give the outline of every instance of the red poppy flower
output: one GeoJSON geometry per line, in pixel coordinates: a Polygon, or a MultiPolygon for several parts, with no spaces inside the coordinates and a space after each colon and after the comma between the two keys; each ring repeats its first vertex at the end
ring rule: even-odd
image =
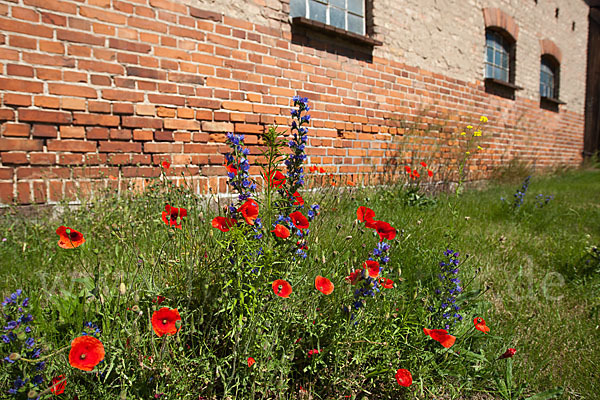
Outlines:
{"type": "Polygon", "coordinates": [[[163,222],[168,225],[178,229],[182,229],[182,225],[181,222],[183,218],[187,216],[187,210],[184,208],[179,208],[173,207],[166,203],[165,207],[165,211],[162,212],[162,218],[163,222]],[[180,221],[178,224],[178,216],[180,221]]]}
{"type": "Polygon", "coordinates": [[[349,186],[355,186],[355,183],[351,180],[349,180],[345,183],[349,186]]]}
{"type": "Polygon", "coordinates": [[[358,269],[348,275],[345,279],[347,282],[353,285],[357,284],[359,281],[363,279],[363,269],[358,269]]]}
{"type": "Polygon", "coordinates": [[[272,288],[274,292],[276,295],[287,299],[292,292],[292,288],[290,284],[286,281],[281,279],[277,279],[279,280],[275,280],[272,284],[272,288]]]}
{"type": "Polygon", "coordinates": [[[407,387],[411,386],[413,382],[411,372],[406,369],[398,369],[395,375],[395,377],[397,381],[400,386],[407,387]]]}
{"type": "Polygon", "coordinates": [[[297,245],[298,249],[302,250],[306,250],[308,249],[306,241],[297,241],[297,245]]]}
{"type": "Polygon", "coordinates": [[[418,173],[415,169],[413,172],[413,178],[415,179],[420,177],[419,171],[418,173]]]}
{"type": "Polygon", "coordinates": [[[433,175],[433,171],[429,170],[427,172],[429,177],[432,177],[433,175]]]}
{"type": "Polygon", "coordinates": [[[225,167],[227,171],[227,173],[232,173],[235,177],[237,174],[237,169],[231,165],[225,164],[223,164],[225,167]]]}
{"type": "Polygon", "coordinates": [[[253,225],[259,213],[259,209],[258,205],[256,201],[252,199],[247,199],[246,201],[237,211],[241,213],[245,220],[249,225],[253,225]]]}
{"type": "Polygon", "coordinates": [[[112,180],[117,180],[118,178],[113,175],[109,175],[109,179],[112,180]]]}
{"type": "Polygon", "coordinates": [[[456,337],[448,334],[446,330],[442,329],[431,329],[423,328],[424,333],[440,343],[443,347],[448,348],[452,347],[456,340],[456,337]]]}
{"type": "Polygon", "coordinates": [[[299,229],[305,229],[309,228],[309,222],[307,218],[299,211],[296,211],[290,214],[290,218],[292,219],[292,223],[299,229]]]}
{"type": "Polygon", "coordinates": [[[212,226],[222,231],[223,232],[228,232],[232,226],[233,227],[237,223],[236,219],[232,218],[228,218],[219,216],[215,217],[212,221],[212,226]]]}
{"type": "Polygon", "coordinates": [[[60,238],[58,242],[58,246],[62,248],[67,249],[75,248],[81,245],[85,242],[84,236],[79,232],[71,228],[63,226],[60,226],[56,231],[60,238]]]}
{"type": "Polygon", "coordinates": [[[167,161],[163,161],[162,164],[162,168],[166,170],[168,170],[169,169],[171,164],[167,161]]]}
{"type": "Polygon", "coordinates": [[[420,165],[425,168],[427,167],[427,164],[424,162],[420,162],[420,165]]]}
{"type": "Polygon", "coordinates": [[[52,385],[50,389],[51,393],[55,395],[58,395],[63,394],[66,386],[66,378],[64,375],[60,375],[53,378],[52,377],[51,383],[52,385]]]}
{"type": "Polygon", "coordinates": [[[165,300],[167,298],[163,297],[165,296],[157,295],[156,299],[151,302],[158,304],[156,305],[158,305],[162,304],[165,300]]]}
{"type": "Polygon", "coordinates": [[[270,232],[274,232],[277,237],[284,239],[288,238],[290,236],[290,232],[288,228],[282,225],[278,224],[277,224],[273,230],[270,232]]]}
{"type": "Polygon", "coordinates": [[[317,290],[326,295],[328,295],[332,293],[334,289],[334,285],[333,284],[330,280],[326,278],[321,276],[317,276],[315,279],[315,286],[317,290]]]}
{"type": "Polygon", "coordinates": [[[393,280],[382,277],[379,280],[380,285],[384,288],[389,289],[393,288],[394,283],[393,280]]]}
{"type": "Polygon", "coordinates": [[[396,236],[396,229],[392,227],[389,223],[382,221],[374,221],[373,226],[376,230],[380,237],[380,242],[384,239],[393,240],[396,236]]]}
{"type": "Polygon", "coordinates": [[[170,309],[167,307],[163,307],[153,313],[151,320],[153,330],[160,338],[164,335],[170,336],[176,334],[178,329],[177,330],[176,322],[181,320],[180,314],[177,309],[170,309]]]}
{"type": "Polygon", "coordinates": [[[325,173],[326,171],[324,168],[320,167],[319,168],[319,172],[321,173],[325,173]]]}
{"type": "Polygon", "coordinates": [[[505,353],[500,356],[499,359],[511,358],[515,355],[516,351],[516,349],[514,348],[508,348],[505,353]]]}
{"type": "Polygon", "coordinates": [[[253,357],[248,357],[247,361],[248,365],[248,367],[252,367],[252,365],[254,365],[256,361],[255,360],[253,357]]]}
{"type": "Polygon", "coordinates": [[[308,356],[309,358],[313,355],[319,354],[321,352],[317,349],[313,349],[308,351],[308,356]]]}
{"type": "Polygon", "coordinates": [[[318,167],[316,166],[310,166],[309,169],[310,172],[313,173],[317,171],[318,169],[318,167]]]}
{"type": "Polygon", "coordinates": [[[293,195],[293,196],[295,200],[296,201],[292,204],[300,206],[304,205],[304,200],[298,192],[296,191],[293,195]]]}
{"type": "Polygon", "coordinates": [[[408,166],[405,166],[405,169],[406,173],[410,174],[412,170],[411,170],[410,166],[406,165],[408,166]]]}
{"type": "Polygon", "coordinates": [[[69,357],[69,362],[72,367],[86,371],[90,371],[104,359],[105,353],[104,347],[101,341],[92,336],[86,335],[75,338],[72,342],[69,357]]]}
{"type": "Polygon", "coordinates": [[[363,263],[363,267],[368,270],[369,277],[374,278],[378,277],[380,272],[380,267],[378,261],[368,260],[363,263]]]}
{"type": "Polygon", "coordinates": [[[268,181],[269,181],[270,186],[276,188],[280,188],[285,184],[286,180],[285,175],[281,173],[281,172],[277,170],[272,172],[268,181]]]}
{"type": "Polygon", "coordinates": [[[361,222],[373,222],[375,217],[375,214],[373,210],[369,208],[363,206],[359,206],[357,210],[357,219],[361,222]]]}
{"type": "Polygon", "coordinates": [[[484,319],[480,317],[476,317],[473,321],[476,329],[481,331],[485,333],[486,335],[490,330],[490,328],[486,326],[485,320],[484,319]]]}

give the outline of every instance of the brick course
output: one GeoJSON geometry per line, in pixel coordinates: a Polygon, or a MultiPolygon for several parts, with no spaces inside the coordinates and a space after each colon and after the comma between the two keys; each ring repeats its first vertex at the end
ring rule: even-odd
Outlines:
{"type": "Polygon", "coordinates": [[[409,159],[426,159],[439,170],[456,161],[457,133],[484,114],[491,120],[482,144],[486,149],[472,160],[481,177],[499,163],[517,156],[540,167],[580,163],[583,146],[583,108],[588,11],[583,1],[557,0],[519,10],[507,0],[434,2],[427,0],[373,0],[373,36],[385,43],[371,51],[343,39],[322,38],[319,33],[294,31],[288,22],[289,0],[197,0],[193,2],[164,0],[24,0],[20,3],[0,1],[0,203],[48,203],[110,183],[126,189],[128,180],[143,188],[145,178],[157,175],[160,160],[171,160],[174,170],[196,171],[190,179],[198,192],[227,189],[222,165],[226,132],[244,133],[255,155],[260,136],[270,124],[288,125],[292,95],[309,97],[312,120],[309,130],[309,163],[324,166],[329,174],[346,175],[342,181],[378,183],[409,159]],[[486,21],[505,26],[518,36],[516,83],[525,88],[512,100],[486,93],[483,82],[483,46],[486,21]],[[538,91],[540,51],[556,55],[561,62],[561,99],[567,103],[556,112],[540,108],[538,91]],[[561,7],[560,18],[555,20],[553,7],[561,7]],[[104,181],[108,173],[120,182],[104,181]]]}

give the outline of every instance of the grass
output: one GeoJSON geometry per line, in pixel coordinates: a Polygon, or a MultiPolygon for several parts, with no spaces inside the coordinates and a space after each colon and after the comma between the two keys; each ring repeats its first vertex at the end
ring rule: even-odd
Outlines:
{"type": "MultiPolygon", "coordinates": [[[[91,320],[103,330],[100,338],[108,351],[105,362],[92,374],[72,369],[64,352],[50,359],[43,374],[46,383],[55,375],[67,375],[67,390],[81,398],[177,398],[344,398],[522,398],[561,386],[562,399],[596,398],[600,379],[600,295],[599,262],[588,249],[600,245],[600,170],[589,169],[533,178],[523,205],[515,212],[499,198],[511,198],[518,184],[491,184],[484,189],[467,191],[458,199],[450,195],[416,197],[401,187],[339,190],[305,193],[306,205],[319,202],[322,212],[311,224],[306,261],[289,257],[289,246],[265,238],[261,255],[254,258],[259,246],[244,229],[223,233],[209,225],[225,204],[213,199],[207,202],[161,180],[147,193],[117,198],[111,195],[58,215],[42,211],[25,217],[18,209],[8,210],[0,222],[0,233],[8,239],[0,244],[0,294],[7,296],[19,287],[30,297],[36,337],[41,339],[44,354],[51,354],[80,334],[84,323],[91,320]],[[358,206],[368,206],[398,230],[384,271],[396,286],[368,299],[352,320],[341,308],[352,305],[354,288],[343,280],[366,259],[380,238],[354,221],[358,206]],[[423,327],[437,328],[427,306],[436,306],[437,273],[447,247],[461,252],[461,278],[467,294],[460,299],[464,321],[450,328],[458,343],[448,351],[421,333],[423,327]],[[175,337],[157,338],[150,329],[149,318],[157,295],[166,296],[166,306],[179,309],[184,322],[175,337]],[[62,224],[83,232],[87,240],[84,246],[70,250],[57,248],[55,229],[62,224]],[[165,202],[189,209],[182,231],[167,228],[159,217],[165,202]],[[294,291],[288,300],[274,296],[269,283],[279,277],[291,281],[294,291]],[[314,276],[328,276],[336,285],[332,295],[324,296],[314,290],[314,276]],[[397,368],[409,368],[415,381],[409,389],[399,387],[393,376],[397,368]],[[473,329],[473,317],[482,316],[492,330],[487,336],[473,329]],[[536,209],[533,198],[539,193],[555,195],[548,205],[536,209]],[[518,349],[513,359],[495,361],[509,346],[518,349]],[[251,369],[244,364],[250,355],[258,361],[251,369]],[[317,356],[306,356],[311,349],[321,350],[317,356]],[[257,275],[248,271],[261,267],[257,275]]],[[[14,373],[27,372],[14,364],[0,371],[0,391],[4,393],[13,386],[14,373]]],[[[0,343],[2,358],[8,346],[0,343]]]]}

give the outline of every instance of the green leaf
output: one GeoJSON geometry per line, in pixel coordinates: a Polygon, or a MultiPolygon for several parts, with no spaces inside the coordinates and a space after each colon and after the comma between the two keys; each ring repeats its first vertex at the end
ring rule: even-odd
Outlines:
{"type": "Polygon", "coordinates": [[[554,398],[563,394],[564,390],[564,388],[560,387],[556,387],[556,388],[543,392],[541,392],[525,399],[526,400],[545,400],[554,398]]]}

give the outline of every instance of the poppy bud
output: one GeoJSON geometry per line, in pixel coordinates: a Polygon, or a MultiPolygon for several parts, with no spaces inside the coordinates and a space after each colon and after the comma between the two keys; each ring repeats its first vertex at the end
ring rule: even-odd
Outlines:
{"type": "Polygon", "coordinates": [[[28,398],[37,398],[39,396],[38,392],[34,390],[30,390],[27,395],[28,398]]]}
{"type": "Polygon", "coordinates": [[[512,358],[515,354],[516,353],[516,349],[514,348],[508,348],[505,353],[500,356],[499,359],[512,358]]]}
{"type": "Polygon", "coordinates": [[[119,292],[121,296],[123,296],[125,295],[127,291],[126,286],[122,281],[119,286],[119,292]]]}
{"type": "Polygon", "coordinates": [[[137,305],[135,305],[130,309],[134,312],[139,312],[140,310],[139,306],[137,305]]]}
{"type": "Polygon", "coordinates": [[[12,361],[16,361],[20,359],[21,358],[20,354],[16,353],[12,353],[9,355],[9,359],[12,361]]]}

